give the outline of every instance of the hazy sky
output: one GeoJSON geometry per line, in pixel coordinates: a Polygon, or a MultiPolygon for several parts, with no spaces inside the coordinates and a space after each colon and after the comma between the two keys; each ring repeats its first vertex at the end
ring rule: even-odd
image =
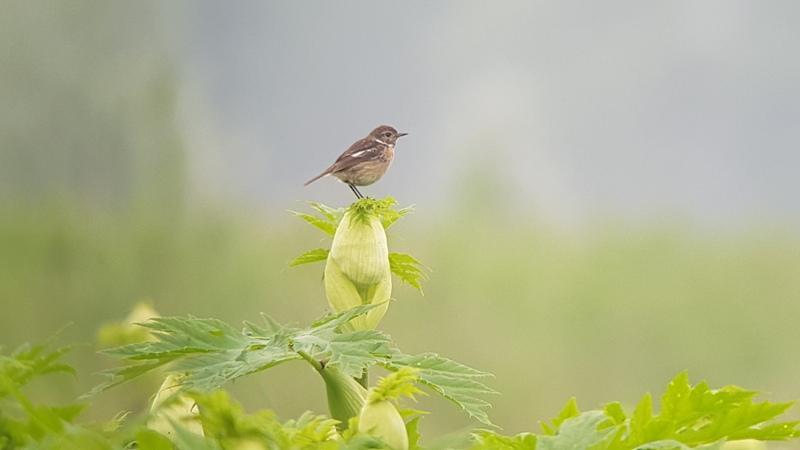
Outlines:
{"type": "Polygon", "coordinates": [[[312,198],[335,202],[349,201],[350,191],[329,178],[304,189],[301,183],[330,164],[349,144],[380,123],[387,123],[411,134],[399,143],[396,163],[383,181],[362,191],[377,196],[392,194],[405,203],[434,204],[453,198],[465,173],[490,185],[507,184],[498,191],[504,202],[515,202],[554,221],[572,223],[596,217],[619,216],[646,220],[675,217],[712,225],[767,220],[800,223],[800,81],[800,3],[792,1],[683,1],[657,3],[625,2],[438,1],[376,2],[359,1],[235,2],[187,2],[180,34],[186,83],[186,123],[196,160],[197,185],[206,191],[223,192],[253,205],[290,205],[300,199],[312,198]]]}

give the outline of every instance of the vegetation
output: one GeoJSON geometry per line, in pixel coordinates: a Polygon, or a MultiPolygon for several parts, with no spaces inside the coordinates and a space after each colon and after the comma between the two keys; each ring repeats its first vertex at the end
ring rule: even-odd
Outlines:
{"type": "MultiPolygon", "coordinates": [[[[489,418],[487,396],[497,393],[486,384],[489,374],[433,353],[405,354],[378,326],[391,302],[391,273],[418,289],[427,272],[415,257],[388,252],[385,231],[409,210],[396,210],[394,200],[363,199],[343,211],[312,203],[317,215],[297,214],[305,221],[334,237],[330,251],[315,249],[293,260],[292,265],[326,261],[326,293],[332,312],[306,327],[285,325],[266,315],[257,323],[246,322],[241,330],[220,320],[191,317],[161,317],[148,308],[139,308],[127,322],[106,327],[101,335],[108,342],[125,343],[103,352],[126,363],[107,372],[109,380],[89,393],[85,398],[154,372],[164,380],[147,413],[132,417],[123,413],[103,423],[84,423],[77,420],[85,405],[80,403],[57,406],[36,403],[27,392],[32,381],[48,374],[74,371],[60,361],[68,349],[47,350],[47,346],[23,347],[1,360],[0,375],[0,448],[283,449],[389,448],[393,449],[452,448],[489,449],[678,449],[719,447],[727,442],[785,440],[800,437],[798,422],[777,420],[792,404],[754,400],[758,393],[734,386],[712,389],[704,382],[692,385],[685,372],[677,375],[666,388],[657,413],[649,393],[630,411],[615,401],[597,410],[581,412],[573,398],[555,419],[541,423],[542,433],[502,434],[489,418]],[[248,414],[223,388],[238,379],[293,361],[307,363],[318,373],[326,388],[330,417],[306,412],[295,420],[282,421],[269,409],[248,414]],[[457,443],[426,443],[420,438],[419,423],[428,413],[408,408],[408,401],[421,394],[440,395],[482,425],[457,443]],[[372,384],[367,370],[380,367],[388,374],[372,384]],[[129,322],[150,318],[137,326],[129,322]]],[[[304,389],[289,384],[284,389],[304,389]]]]}

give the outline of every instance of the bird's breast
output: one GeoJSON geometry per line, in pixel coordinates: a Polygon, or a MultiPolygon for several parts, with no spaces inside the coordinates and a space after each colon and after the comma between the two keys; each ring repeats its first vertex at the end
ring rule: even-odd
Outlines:
{"type": "Polygon", "coordinates": [[[381,155],[381,159],[387,162],[391,162],[393,159],[395,154],[394,147],[392,146],[387,146],[384,150],[381,155]]]}

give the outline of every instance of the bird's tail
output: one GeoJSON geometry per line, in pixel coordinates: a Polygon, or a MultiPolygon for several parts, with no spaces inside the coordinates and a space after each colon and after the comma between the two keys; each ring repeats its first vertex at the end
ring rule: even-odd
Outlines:
{"type": "Polygon", "coordinates": [[[325,176],[330,174],[330,170],[327,170],[322,173],[304,183],[304,186],[307,186],[317,180],[325,176]]]}

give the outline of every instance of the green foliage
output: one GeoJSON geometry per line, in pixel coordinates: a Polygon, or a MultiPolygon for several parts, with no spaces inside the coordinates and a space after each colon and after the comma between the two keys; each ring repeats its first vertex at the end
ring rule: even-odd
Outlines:
{"type": "Polygon", "coordinates": [[[480,431],[474,434],[475,444],[471,450],[535,450],[537,443],[536,436],[530,433],[523,433],[513,436],[504,436],[488,431],[480,431]]]}
{"type": "Polygon", "coordinates": [[[403,367],[381,379],[376,386],[371,389],[367,401],[370,402],[376,402],[388,400],[395,401],[403,397],[414,399],[414,395],[422,392],[417,388],[416,383],[419,379],[418,370],[410,367],[403,367]]]}
{"type": "Polygon", "coordinates": [[[32,448],[51,449],[107,449],[105,438],[97,431],[75,425],[74,422],[86,405],[76,403],[58,406],[45,405],[36,403],[23,390],[31,381],[49,374],[62,373],[74,374],[74,370],[60,360],[70,350],[65,347],[49,351],[46,345],[22,346],[10,355],[0,355],[0,449],[32,448]]]}
{"type": "Polygon", "coordinates": [[[330,251],[329,249],[320,248],[316,248],[308,251],[300,255],[290,262],[289,265],[290,267],[317,262],[325,261],[327,258],[330,251]]]}
{"type": "Polygon", "coordinates": [[[481,380],[492,375],[477,370],[451,360],[432,353],[426,353],[412,356],[397,353],[389,360],[382,362],[383,366],[391,370],[399,370],[406,367],[415,369],[420,382],[454,403],[470,417],[475,419],[484,424],[493,426],[486,411],[491,405],[480,397],[489,394],[498,393],[485,385],[481,380]]]}
{"type": "Polygon", "coordinates": [[[383,199],[362,198],[351,204],[348,210],[353,212],[355,218],[363,218],[369,216],[376,216],[380,219],[384,229],[389,229],[394,223],[405,215],[413,211],[413,207],[409,207],[398,209],[396,207],[397,201],[392,197],[387,197],[383,199]]]}
{"type": "Polygon", "coordinates": [[[391,271],[402,280],[422,293],[423,292],[421,283],[427,276],[424,270],[421,262],[414,257],[408,254],[395,252],[389,252],[389,259],[391,271]]]}
{"type": "MultiPolygon", "coordinates": [[[[393,372],[369,391],[376,397],[384,400],[410,394],[425,386],[456,404],[474,419],[491,426],[483,396],[493,392],[483,382],[490,375],[433,354],[407,355],[398,350],[387,335],[377,330],[347,331],[345,324],[379,305],[370,305],[327,316],[308,327],[286,327],[267,317],[259,324],[246,323],[242,330],[217,320],[180,317],[157,318],[144,324],[135,340],[147,337],[152,340],[113,349],[107,352],[124,360],[126,365],[109,373],[112,377],[105,388],[159,369],[183,375],[185,391],[198,405],[196,418],[173,422],[175,433],[167,436],[143,427],[146,417],[129,421],[113,420],[110,426],[80,424],[77,420],[83,405],[47,406],[32,401],[22,390],[30,389],[30,381],[48,373],[72,371],[59,361],[63,351],[48,351],[41,347],[25,348],[8,357],[0,357],[0,448],[105,449],[137,448],[145,449],[340,449],[387,448],[378,438],[358,434],[358,418],[351,418],[349,429],[338,435],[335,420],[309,413],[284,422],[272,411],[247,412],[219,387],[230,381],[291,360],[305,360],[319,369],[334,368],[352,381],[373,365],[381,366],[393,372]],[[202,424],[204,435],[193,432],[189,424],[202,424]]],[[[508,437],[489,430],[477,430],[468,444],[448,447],[483,449],[571,449],[606,450],[720,448],[725,442],[745,439],[782,440],[798,437],[797,423],[776,421],[791,404],[755,401],[755,392],[731,386],[712,391],[704,382],[693,386],[682,373],[669,384],[657,407],[649,393],[630,411],[615,401],[598,410],[582,412],[573,398],[555,418],[543,423],[541,436],[529,432],[508,437]]],[[[393,214],[394,202],[367,199],[354,205],[362,213],[379,211],[385,228],[391,225],[406,212],[393,214]]],[[[344,211],[312,203],[317,215],[309,222],[327,233],[336,227],[344,211]]],[[[420,279],[424,274],[418,261],[405,254],[392,264],[393,272],[420,279]]],[[[421,449],[418,413],[403,414],[409,449],[421,449]]],[[[323,260],[327,251],[319,248],[304,255],[297,264],[323,260]]],[[[521,264],[517,273],[505,274],[521,281],[517,289],[522,289],[529,277],[521,264]]],[[[506,301],[491,286],[492,302],[506,301]]],[[[586,312],[575,303],[574,310],[593,318],[594,310],[586,312]]],[[[474,270],[485,271],[486,261],[481,260],[474,270]]],[[[576,326],[567,331],[578,334],[586,331],[576,326]]],[[[468,245],[458,245],[475,253],[482,253],[468,245]]],[[[483,241],[470,236],[469,243],[483,241]]]]}
{"type": "Polygon", "coordinates": [[[747,439],[768,440],[785,440],[800,437],[799,422],[772,422],[790,407],[792,403],[755,402],[757,393],[734,386],[713,390],[704,382],[691,386],[686,373],[680,373],[670,382],[661,398],[661,411],[657,414],[653,411],[652,396],[646,393],[629,416],[617,401],[607,404],[602,410],[580,411],[574,398],[569,401],[558,416],[548,423],[542,423],[543,434],[535,438],[528,434],[507,437],[486,431],[475,434],[477,443],[473,450],[494,448],[503,449],[557,450],[576,449],[599,450],[643,450],[647,449],[678,450],[711,446],[725,442],[747,439]]]}
{"type": "Polygon", "coordinates": [[[186,373],[185,383],[188,388],[211,390],[229,381],[299,357],[295,352],[289,351],[280,334],[274,334],[265,338],[249,335],[233,328],[223,322],[213,319],[165,317],[153,319],[144,324],[158,340],[151,342],[136,343],[102,352],[132,362],[128,366],[107,372],[111,380],[98,388],[103,389],[128,381],[167,364],[172,364],[171,369],[177,373],[186,373]]]}
{"type": "Polygon", "coordinates": [[[338,448],[337,442],[333,440],[338,434],[335,427],[336,421],[325,417],[306,413],[297,419],[282,423],[272,411],[261,411],[251,414],[246,414],[238,403],[232,400],[225,391],[216,391],[205,394],[191,394],[199,408],[198,420],[202,423],[205,436],[219,443],[222,448],[237,448],[248,444],[255,448],[282,450],[300,449],[305,448],[334,449],[338,448]]]}
{"type": "Polygon", "coordinates": [[[326,234],[332,237],[334,236],[338,222],[331,220],[326,217],[322,218],[309,214],[292,211],[292,213],[309,224],[317,228],[322,231],[326,234]]]}
{"type": "Polygon", "coordinates": [[[409,445],[409,450],[421,450],[422,448],[420,444],[421,436],[419,429],[420,419],[421,421],[421,416],[415,416],[409,419],[407,417],[402,410],[400,412],[406,420],[406,429],[408,437],[409,445]]]}
{"type": "Polygon", "coordinates": [[[9,356],[0,355],[0,399],[17,393],[19,389],[26,385],[36,378],[47,374],[60,372],[74,374],[74,369],[60,361],[63,355],[70,351],[70,347],[62,347],[52,351],[48,350],[47,345],[23,345],[9,356]]]}
{"type": "MultiPolygon", "coordinates": [[[[142,450],[286,449],[290,450],[389,449],[376,437],[359,434],[355,417],[346,433],[338,433],[335,420],[308,412],[290,421],[280,421],[274,412],[264,410],[248,413],[223,390],[186,391],[198,408],[194,419],[202,425],[203,435],[192,432],[187,423],[172,422],[175,433],[167,437],[134,421],[126,424],[122,416],[103,426],[79,424],[77,418],[84,405],[49,406],[35,403],[22,391],[31,381],[48,374],[74,372],[60,360],[68,349],[49,350],[43,346],[23,347],[0,360],[0,449],[24,448],[82,450],[115,450],[129,447],[133,441],[142,450]]],[[[341,333],[342,326],[355,316],[369,311],[370,306],[329,316],[304,329],[285,327],[266,317],[261,325],[248,324],[239,333],[219,321],[191,318],[159,318],[145,324],[157,340],[123,347],[111,351],[132,361],[171,361],[194,381],[185,387],[211,387],[209,380],[234,379],[230,374],[213,377],[196,365],[185,362],[204,354],[214,370],[232,371],[240,376],[250,372],[262,360],[246,352],[275,353],[274,345],[286,352],[308,352],[352,374],[377,363],[393,371],[370,390],[370,397],[377,402],[417,394],[416,383],[424,384],[460,405],[473,416],[482,412],[472,395],[488,391],[469,382],[488,375],[434,354],[404,355],[390,346],[390,341],[378,331],[341,333]],[[241,355],[240,367],[232,364],[229,352],[241,355]],[[332,345],[339,339],[347,345],[332,345]]],[[[630,413],[617,402],[608,403],[600,410],[581,411],[573,397],[554,419],[542,423],[543,434],[523,433],[508,437],[489,430],[476,431],[470,444],[472,450],[682,450],[694,448],[718,448],[722,443],[752,438],[759,441],[785,440],[800,437],[798,422],[776,421],[792,404],[754,400],[758,393],[734,386],[712,389],[704,382],[692,385],[684,372],[673,378],[660,398],[660,411],[655,411],[651,394],[646,394],[630,413]]],[[[419,449],[419,411],[402,411],[410,449],[419,449]]]]}
{"type": "Polygon", "coordinates": [[[218,320],[189,317],[174,317],[156,318],[142,325],[151,331],[156,341],[137,343],[104,351],[104,353],[121,359],[130,364],[107,372],[110,380],[92,392],[97,392],[133,379],[160,367],[166,367],[169,372],[183,374],[185,389],[210,391],[240,377],[251,374],[290,360],[305,359],[317,365],[336,367],[347,376],[358,377],[371,366],[380,365],[392,371],[402,371],[404,377],[414,372],[420,382],[457,405],[469,416],[491,426],[486,410],[491,405],[478,397],[495,392],[479,380],[488,374],[434,354],[406,355],[392,346],[389,337],[377,330],[343,331],[341,327],[355,317],[362,315],[380,305],[364,305],[345,312],[328,316],[307,328],[293,328],[283,326],[266,317],[263,325],[246,324],[244,330],[240,331],[218,320]]]}

